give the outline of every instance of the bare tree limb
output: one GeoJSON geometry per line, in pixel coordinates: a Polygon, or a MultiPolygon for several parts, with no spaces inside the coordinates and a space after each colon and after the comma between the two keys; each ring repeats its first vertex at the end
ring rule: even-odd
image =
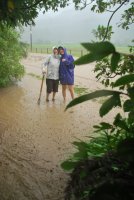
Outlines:
{"type": "Polygon", "coordinates": [[[119,5],[121,6],[117,7],[118,8],[114,10],[110,18],[109,19],[107,26],[106,32],[103,39],[104,42],[107,36],[108,32],[108,31],[110,24],[110,23],[112,19],[112,18],[117,11],[127,2],[129,1],[127,0],[126,0],[122,2],[123,3],[119,5]]]}
{"type": "Polygon", "coordinates": [[[83,7],[81,7],[81,10],[92,4],[94,1],[94,0],[89,2],[88,4],[87,1],[88,0],[84,0],[82,1],[83,7]]]}
{"type": "Polygon", "coordinates": [[[113,13],[115,11],[109,10],[105,10],[108,12],[112,12],[113,13]]]}

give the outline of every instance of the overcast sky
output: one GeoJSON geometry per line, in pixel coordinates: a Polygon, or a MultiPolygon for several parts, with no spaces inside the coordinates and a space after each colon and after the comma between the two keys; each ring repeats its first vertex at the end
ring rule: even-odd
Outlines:
{"type": "MultiPolygon", "coordinates": [[[[71,4],[71,5],[63,9],[59,9],[59,11],[54,13],[55,12],[50,11],[44,14],[40,13],[37,19],[35,20],[36,26],[32,27],[32,31],[33,43],[43,43],[47,42],[56,43],[75,43],[88,42],[94,39],[92,32],[93,29],[96,29],[99,24],[107,26],[106,25],[108,20],[111,13],[99,14],[98,14],[91,12],[89,7],[88,7],[81,11],[76,11],[73,4],[71,4]]],[[[117,28],[117,23],[119,22],[120,14],[122,13],[123,9],[118,12],[112,20],[111,25],[113,25],[114,29],[112,30],[116,33],[112,36],[112,42],[113,42],[120,45],[120,44],[124,45],[130,43],[133,38],[134,32],[134,26],[128,31],[126,32],[119,28],[117,28]]],[[[22,40],[29,43],[30,33],[29,27],[25,28],[24,27],[24,32],[22,36],[22,40]]]]}

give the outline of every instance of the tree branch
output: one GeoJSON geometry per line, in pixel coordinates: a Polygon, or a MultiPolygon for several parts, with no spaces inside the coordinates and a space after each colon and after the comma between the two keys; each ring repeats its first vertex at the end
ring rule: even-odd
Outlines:
{"type": "Polygon", "coordinates": [[[87,0],[84,0],[82,1],[83,7],[81,7],[81,10],[92,4],[94,0],[88,3],[87,4],[87,0]]]}
{"type": "Polygon", "coordinates": [[[117,52],[121,55],[126,56],[134,59],[134,54],[129,54],[127,53],[117,52]]]}
{"type": "Polygon", "coordinates": [[[37,1],[33,4],[29,6],[22,7],[22,9],[30,9],[36,6],[44,0],[39,0],[37,1]]]}
{"type": "Polygon", "coordinates": [[[105,10],[108,12],[112,12],[113,13],[115,11],[109,10],[105,10]]]}
{"type": "Polygon", "coordinates": [[[106,32],[103,39],[104,42],[107,36],[108,32],[108,31],[110,24],[110,23],[112,19],[112,18],[117,11],[129,0],[126,0],[123,2],[122,3],[119,7],[118,6],[116,10],[115,8],[115,12],[114,10],[110,18],[109,19],[107,26],[106,32]]]}

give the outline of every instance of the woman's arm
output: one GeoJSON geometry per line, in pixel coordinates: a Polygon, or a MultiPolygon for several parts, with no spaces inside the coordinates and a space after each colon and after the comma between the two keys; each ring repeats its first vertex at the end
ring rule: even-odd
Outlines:
{"type": "Polygon", "coordinates": [[[48,66],[50,61],[50,57],[51,56],[47,57],[45,61],[42,65],[42,73],[45,74],[47,70],[47,66],[48,66]]]}
{"type": "Polygon", "coordinates": [[[74,68],[74,64],[72,63],[74,63],[74,59],[72,55],[68,55],[68,56],[65,60],[65,64],[71,68],[74,68]]]}
{"type": "Polygon", "coordinates": [[[47,57],[44,63],[44,66],[48,66],[49,65],[51,56],[50,56],[48,57],[47,57]]]}

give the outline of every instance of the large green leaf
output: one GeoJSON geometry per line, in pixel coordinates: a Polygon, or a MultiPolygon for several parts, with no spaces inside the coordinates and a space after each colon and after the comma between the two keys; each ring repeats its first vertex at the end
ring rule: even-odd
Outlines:
{"type": "Polygon", "coordinates": [[[67,171],[74,169],[74,168],[77,164],[77,163],[70,160],[71,161],[68,160],[66,161],[64,161],[61,165],[62,168],[67,171]]]}
{"type": "Polygon", "coordinates": [[[78,160],[81,159],[81,160],[84,159],[88,158],[88,154],[86,150],[85,151],[81,151],[74,153],[73,157],[78,160]]]}
{"type": "Polygon", "coordinates": [[[106,53],[107,51],[107,55],[108,55],[112,53],[115,53],[116,51],[114,45],[107,41],[105,41],[103,42],[89,43],[82,43],[82,46],[88,50],[89,52],[93,52],[99,54],[106,53]]]}
{"type": "Polygon", "coordinates": [[[75,145],[79,150],[83,149],[87,149],[88,148],[88,144],[86,142],[82,141],[78,142],[79,141],[75,141],[74,143],[73,141],[73,145],[75,145]]]}
{"type": "Polygon", "coordinates": [[[115,84],[114,82],[114,87],[118,87],[119,86],[128,84],[134,82],[134,74],[128,74],[130,75],[126,75],[116,80],[115,84]]]}
{"type": "Polygon", "coordinates": [[[132,88],[128,88],[128,90],[127,90],[130,97],[134,102],[134,87],[130,87],[132,88]]]}
{"type": "Polygon", "coordinates": [[[80,65],[90,63],[94,61],[95,61],[95,59],[93,55],[88,54],[86,55],[85,55],[81,57],[74,62],[75,65],[80,65]]]}
{"type": "Polygon", "coordinates": [[[69,108],[81,103],[86,101],[89,100],[100,97],[113,95],[115,94],[119,94],[117,95],[122,94],[122,92],[109,90],[97,90],[97,91],[84,95],[81,96],[76,98],[70,102],[67,106],[65,110],[67,110],[69,108]]]}
{"type": "Polygon", "coordinates": [[[80,58],[74,62],[76,63],[74,64],[78,65],[90,63],[95,61],[99,61],[103,59],[105,57],[111,54],[111,53],[115,53],[115,48],[111,43],[107,42],[99,42],[95,43],[82,43],[82,45],[91,53],[86,55],[85,55],[80,58]]]}
{"type": "Polygon", "coordinates": [[[121,115],[119,114],[121,113],[118,113],[115,118],[114,122],[113,123],[116,127],[120,127],[120,128],[125,130],[128,131],[129,131],[127,124],[125,120],[126,119],[123,119],[121,115]]]}
{"type": "Polygon", "coordinates": [[[125,112],[128,112],[134,110],[134,102],[133,102],[130,100],[126,100],[124,103],[123,108],[125,112]]]}
{"type": "MultiPolygon", "coordinates": [[[[129,122],[130,123],[134,125],[134,111],[131,111],[128,116],[130,117],[128,118],[129,122]]],[[[134,131],[133,132],[134,134],[134,131]]]]}
{"type": "Polygon", "coordinates": [[[116,69],[120,60],[120,54],[116,52],[117,53],[113,53],[111,60],[111,70],[113,73],[116,69]]]}
{"type": "Polygon", "coordinates": [[[95,53],[91,53],[81,57],[77,60],[75,62],[76,65],[80,65],[90,63],[95,61],[99,61],[103,59],[105,57],[109,55],[107,52],[98,53],[94,52],[95,53]]]}
{"type": "Polygon", "coordinates": [[[108,123],[104,122],[101,122],[100,125],[95,125],[93,126],[95,130],[96,133],[99,132],[110,129],[112,129],[112,125],[108,123]]]}
{"type": "Polygon", "coordinates": [[[110,129],[111,129],[112,125],[108,123],[104,122],[102,122],[100,123],[101,127],[101,130],[110,129]]]}
{"type": "Polygon", "coordinates": [[[102,117],[108,113],[112,108],[117,106],[121,106],[121,103],[119,94],[114,94],[114,95],[104,102],[100,109],[100,116],[102,117]]]}

